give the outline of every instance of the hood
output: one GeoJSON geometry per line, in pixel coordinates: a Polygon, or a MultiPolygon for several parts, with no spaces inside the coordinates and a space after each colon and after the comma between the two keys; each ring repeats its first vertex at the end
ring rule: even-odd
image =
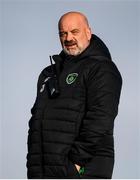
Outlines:
{"type": "MultiPolygon", "coordinates": [[[[106,58],[111,60],[111,56],[109,51],[107,47],[103,41],[97,36],[96,35],[92,35],[91,41],[89,47],[87,47],[87,49],[85,51],[85,56],[89,55],[90,56],[94,56],[96,57],[101,56],[106,57],[106,58]]],[[[83,54],[84,56],[84,51],[83,54]]]]}

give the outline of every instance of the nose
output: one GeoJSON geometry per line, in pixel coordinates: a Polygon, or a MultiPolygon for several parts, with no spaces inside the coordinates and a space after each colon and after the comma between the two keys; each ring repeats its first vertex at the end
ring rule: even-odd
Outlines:
{"type": "Polygon", "coordinates": [[[72,40],[72,33],[70,32],[68,32],[66,38],[67,42],[68,41],[72,40]]]}

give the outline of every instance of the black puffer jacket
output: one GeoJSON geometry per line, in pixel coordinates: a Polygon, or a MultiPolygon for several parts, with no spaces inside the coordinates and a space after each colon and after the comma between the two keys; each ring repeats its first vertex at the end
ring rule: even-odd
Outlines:
{"type": "Polygon", "coordinates": [[[45,68],[41,73],[38,80],[37,97],[34,105],[31,111],[32,112],[32,116],[29,122],[28,149],[27,160],[28,178],[98,178],[111,178],[114,164],[114,151],[113,134],[114,120],[118,112],[118,107],[122,82],[121,76],[116,66],[111,60],[110,54],[104,43],[96,36],[92,35],[90,46],[81,54],[75,57],[71,56],[67,56],[62,52],[58,55],[53,56],[55,63],[53,66],[56,70],[59,82],[60,94],[54,98],[50,98],[47,81],[51,79],[52,73],[52,66],[45,68]],[[84,167],[84,172],[80,175],[74,165],[77,164],[84,167]]]}

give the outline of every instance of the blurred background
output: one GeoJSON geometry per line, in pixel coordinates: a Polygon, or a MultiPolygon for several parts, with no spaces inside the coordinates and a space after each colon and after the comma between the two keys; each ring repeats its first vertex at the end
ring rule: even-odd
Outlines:
{"type": "Polygon", "coordinates": [[[35,100],[36,94],[36,86],[38,77],[42,69],[49,64],[49,55],[58,54],[61,50],[58,34],[57,23],[61,15],[69,11],[79,11],[85,14],[89,20],[90,25],[94,33],[100,37],[107,45],[111,53],[113,60],[118,67],[123,77],[123,85],[119,109],[119,113],[115,121],[115,128],[114,132],[115,142],[115,164],[113,178],[120,179],[136,179],[140,178],[140,117],[139,111],[140,103],[140,52],[140,0],[84,0],[34,0],[0,0],[0,129],[0,178],[5,179],[22,179],[26,178],[26,165],[27,143],[28,122],[31,116],[30,110],[35,100]]]}

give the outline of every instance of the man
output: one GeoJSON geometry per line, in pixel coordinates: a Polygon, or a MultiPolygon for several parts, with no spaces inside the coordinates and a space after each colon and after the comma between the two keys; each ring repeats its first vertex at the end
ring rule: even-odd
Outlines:
{"type": "Polygon", "coordinates": [[[111,178],[113,170],[114,160],[114,151],[113,136],[114,120],[118,112],[118,107],[122,83],[122,78],[115,64],[113,63],[108,49],[101,39],[91,33],[87,18],[81,12],[68,12],[61,17],[58,24],[60,40],[63,48],[62,52],[58,55],[53,56],[55,63],[49,66],[42,71],[39,77],[37,91],[37,97],[34,105],[31,111],[32,112],[32,116],[29,122],[28,149],[27,160],[28,178],[93,178],[111,178]]]}

